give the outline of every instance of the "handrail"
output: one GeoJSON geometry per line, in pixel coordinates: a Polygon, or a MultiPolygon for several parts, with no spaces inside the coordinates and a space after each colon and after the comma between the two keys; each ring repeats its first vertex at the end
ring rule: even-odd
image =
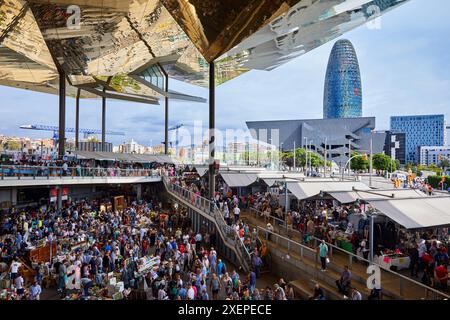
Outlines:
{"type": "Polygon", "coordinates": [[[186,189],[178,185],[172,183],[168,181],[167,177],[163,177],[163,181],[168,190],[171,190],[178,194],[183,198],[189,201],[193,198],[195,199],[193,205],[197,207],[200,203],[200,208],[214,218],[214,219],[219,227],[219,231],[222,235],[225,240],[227,241],[231,240],[233,246],[237,246],[241,249],[235,251],[240,254],[244,264],[247,264],[246,268],[250,269],[251,258],[251,254],[250,254],[236,231],[226,223],[219,209],[215,203],[199,195],[195,195],[192,191],[186,189]],[[235,236],[231,239],[226,235],[231,233],[235,236]],[[181,194],[176,191],[176,188],[180,190],[181,194]],[[244,261],[246,260],[245,256],[250,261],[244,261]],[[187,194],[188,196],[183,195],[183,193],[187,194]],[[214,203],[214,206],[210,205],[214,203]],[[236,240],[237,237],[240,240],[236,240]]]}
{"type": "MultiPolygon", "coordinates": [[[[376,262],[372,262],[360,256],[356,255],[341,248],[335,245],[325,241],[328,246],[345,254],[349,256],[349,264],[351,267],[353,258],[355,258],[361,261],[378,266],[382,270],[391,274],[394,276],[409,282],[422,288],[426,290],[439,295],[449,300],[450,296],[443,292],[433,288],[425,285],[415,280],[396,272],[391,270],[376,262]]],[[[273,232],[270,232],[284,239],[297,244],[297,245],[304,246],[304,245],[295,240],[289,239],[273,232]]],[[[301,231],[293,229],[289,230],[300,234],[300,237],[304,236],[301,231]]],[[[320,242],[323,240],[311,235],[312,239],[316,241],[320,242]]],[[[284,220],[279,219],[275,217],[272,219],[280,221],[284,223],[284,220]]],[[[249,208],[257,213],[261,212],[253,208],[249,208]]],[[[261,227],[256,227],[263,230],[270,231],[261,227]]]]}
{"type": "Polygon", "coordinates": [[[287,238],[276,233],[275,232],[262,227],[257,226],[257,230],[261,230],[263,231],[271,234],[288,242],[289,242],[293,243],[311,252],[316,253],[316,250],[300,243],[291,239],[287,238]]]}
{"type": "Polygon", "coordinates": [[[140,176],[153,177],[161,175],[158,170],[152,169],[111,168],[95,167],[67,167],[67,169],[60,166],[53,166],[39,165],[35,166],[21,165],[0,165],[0,175],[2,180],[6,177],[13,177],[19,179],[26,177],[36,179],[36,177],[59,178],[92,177],[133,177],[140,176]]]}

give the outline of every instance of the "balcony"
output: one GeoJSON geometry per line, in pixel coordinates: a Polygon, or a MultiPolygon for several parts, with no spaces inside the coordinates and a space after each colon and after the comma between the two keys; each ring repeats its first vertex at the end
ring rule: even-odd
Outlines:
{"type": "Polygon", "coordinates": [[[0,166],[0,187],[15,187],[38,186],[76,185],[97,184],[127,184],[140,183],[161,182],[161,177],[158,171],[149,169],[130,169],[108,168],[96,168],[74,167],[69,167],[65,169],[61,167],[33,166],[0,166]]]}

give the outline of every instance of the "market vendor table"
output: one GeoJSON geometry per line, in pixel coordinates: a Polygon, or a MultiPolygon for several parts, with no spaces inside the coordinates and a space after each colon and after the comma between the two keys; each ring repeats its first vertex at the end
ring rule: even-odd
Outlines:
{"type": "Polygon", "coordinates": [[[410,265],[410,260],[409,256],[400,254],[388,254],[384,255],[379,256],[379,264],[384,267],[388,269],[392,267],[396,267],[396,270],[408,269],[410,265]]]}

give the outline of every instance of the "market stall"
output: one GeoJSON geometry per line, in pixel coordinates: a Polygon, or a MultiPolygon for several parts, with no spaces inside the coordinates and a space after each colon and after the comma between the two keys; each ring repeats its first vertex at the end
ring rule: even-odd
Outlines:
{"type": "Polygon", "coordinates": [[[397,252],[399,253],[388,253],[378,256],[378,261],[377,261],[379,265],[387,269],[395,270],[396,271],[406,269],[408,269],[410,265],[410,260],[409,256],[403,253],[397,252]]]}

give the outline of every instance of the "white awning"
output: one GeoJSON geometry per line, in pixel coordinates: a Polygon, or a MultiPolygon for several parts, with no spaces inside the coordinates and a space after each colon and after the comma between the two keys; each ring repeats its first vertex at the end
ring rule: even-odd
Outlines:
{"type": "Polygon", "coordinates": [[[363,183],[359,182],[353,182],[345,181],[341,182],[335,181],[322,181],[318,182],[306,181],[304,182],[289,182],[288,187],[289,191],[293,193],[297,199],[301,200],[316,196],[323,192],[329,193],[333,191],[351,191],[355,189],[358,190],[366,190],[371,189],[363,183]]]}
{"type": "Polygon", "coordinates": [[[428,198],[408,199],[386,200],[374,200],[369,202],[372,206],[385,215],[407,229],[414,229],[450,226],[450,197],[426,197],[428,198]]]}
{"type": "Polygon", "coordinates": [[[380,190],[376,190],[366,191],[347,191],[327,192],[329,195],[341,203],[345,204],[354,202],[359,199],[359,200],[388,199],[390,198],[395,199],[413,198],[422,197],[426,197],[427,195],[419,190],[407,189],[384,189],[380,190]]]}
{"type": "Polygon", "coordinates": [[[263,178],[263,181],[269,186],[267,187],[272,187],[276,182],[280,180],[281,179],[269,178],[263,178]]]}
{"type": "Polygon", "coordinates": [[[204,167],[199,166],[195,166],[195,168],[200,177],[204,176],[208,170],[208,167],[204,166],[204,167]]]}
{"type": "Polygon", "coordinates": [[[248,186],[256,181],[258,178],[257,174],[245,173],[220,173],[221,176],[229,187],[244,187],[248,186]]]}

